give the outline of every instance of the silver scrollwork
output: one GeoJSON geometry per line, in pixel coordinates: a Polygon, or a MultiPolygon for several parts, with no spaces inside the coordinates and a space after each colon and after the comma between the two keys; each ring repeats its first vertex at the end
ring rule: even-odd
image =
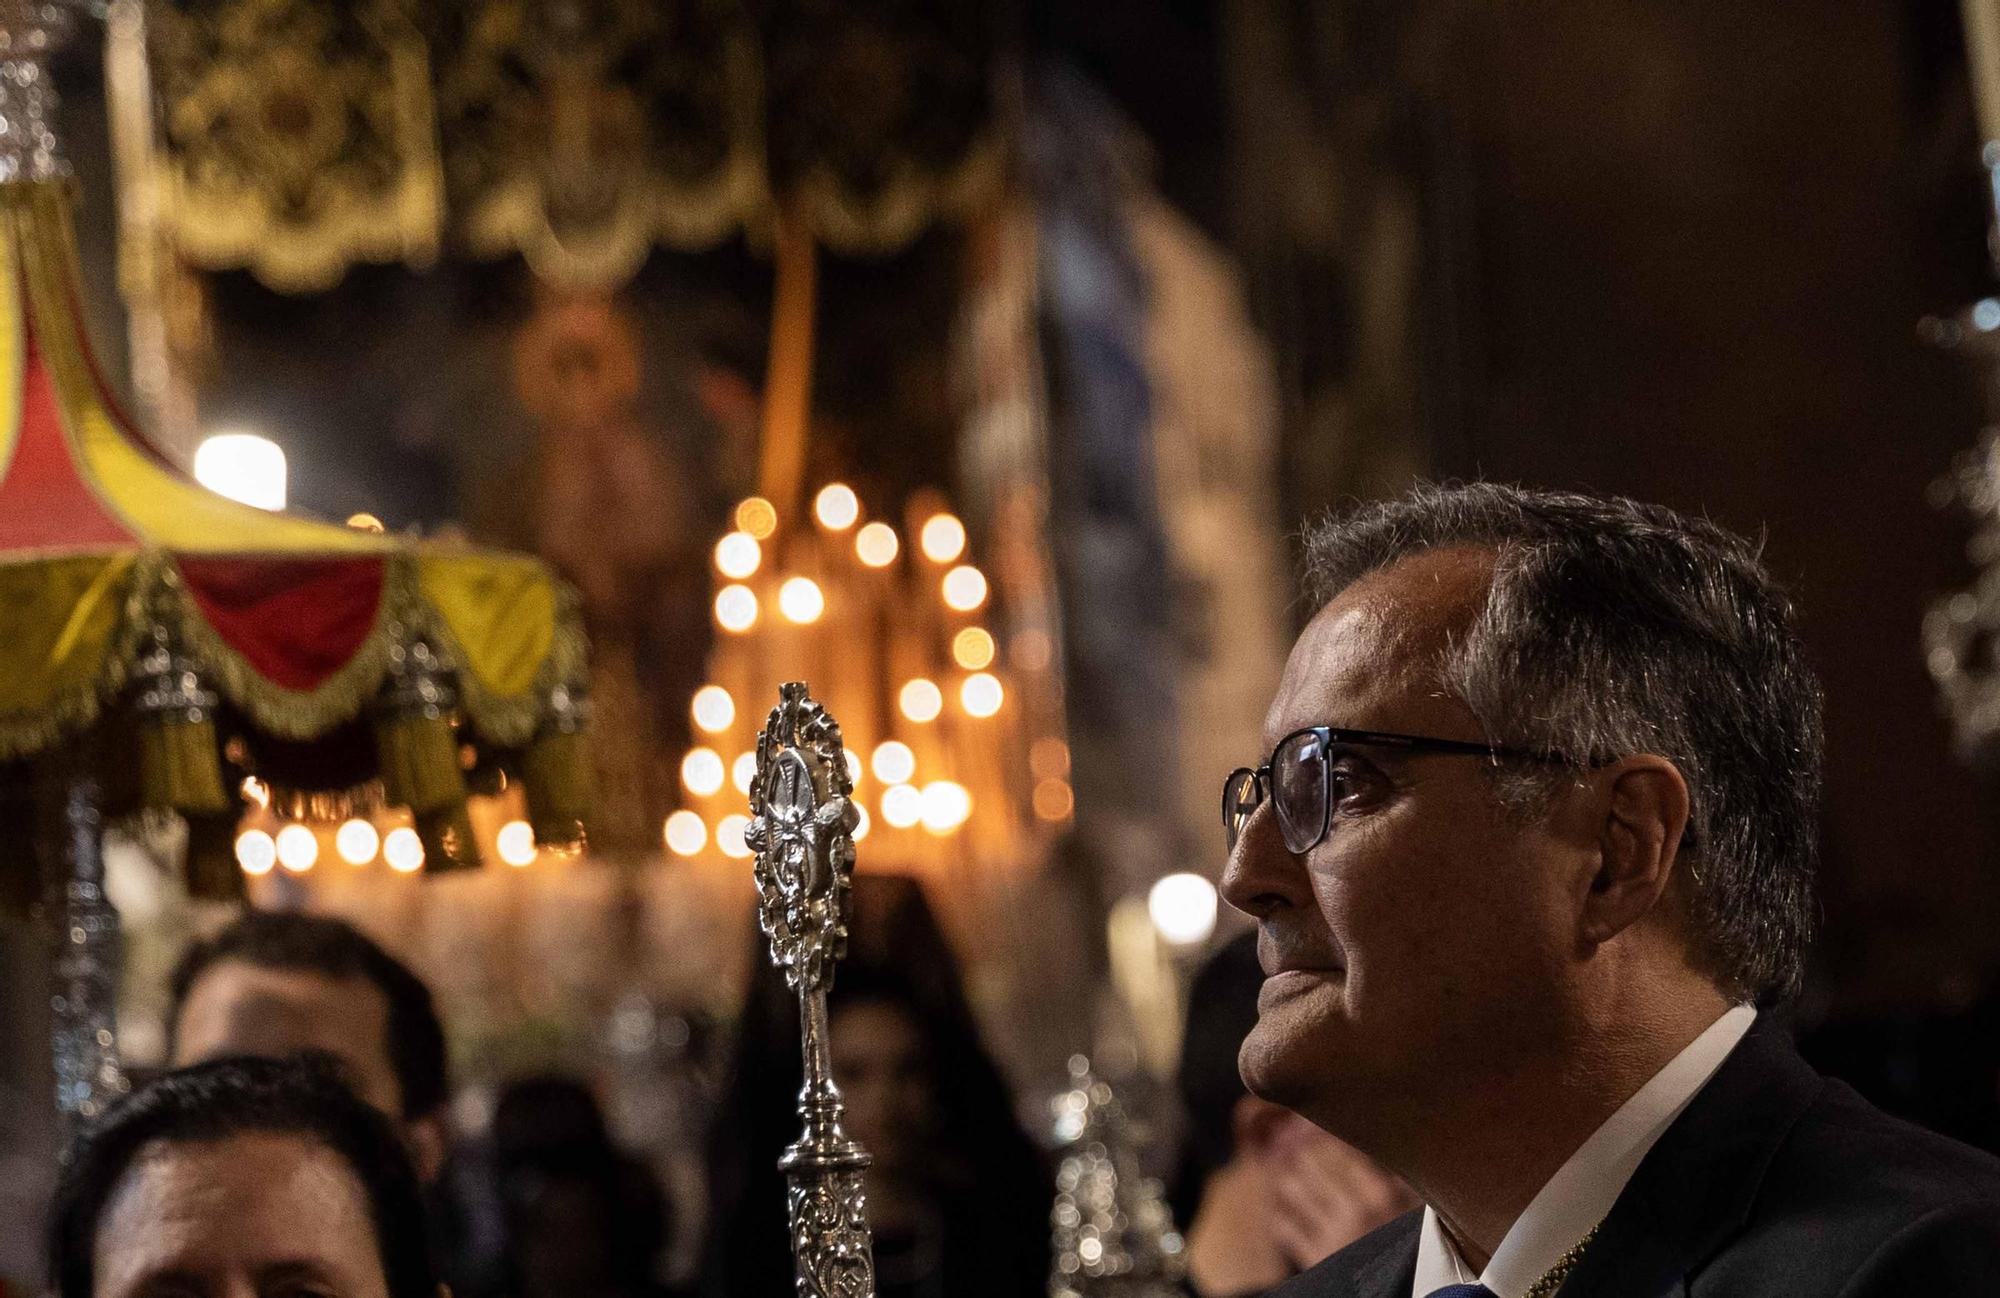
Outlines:
{"type": "Polygon", "coordinates": [[[798,1293],[816,1298],[873,1298],[872,1243],[867,1222],[862,1168],[821,1174],[809,1180],[794,1176],[789,1184],[788,1201],[792,1244],[798,1267],[798,1293]]]}
{"type": "Polygon", "coordinates": [[[779,1161],[788,1183],[788,1210],[798,1298],[874,1298],[872,1245],[863,1183],[870,1156],[842,1130],[843,1105],[829,1066],[827,995],[847,940],[857,812],[839,726],[809,694],[803,682],[782,685],[779,702],[758,740],[756,772],[750,790],[752,818],[745,838],[754,851],[760,927],[770,942],[770,957],[799,997],[804,1076],[798,1104],[804,1130],[779,1161]]]}
{"type": "Polygon", "coordinates": [[[756,772],[750,792],[752,816],[745,838],[756,853],[755,875],[761,929],[770,942],[772,960],[785,974],[789,987],[802,993],[830,988],[834,963],[844,954],[854,850],[852,831],[858,822],[839,726],[807,693],[803,683],[789,683],[781,688],[781,701],[758,740],[756,772]]]}

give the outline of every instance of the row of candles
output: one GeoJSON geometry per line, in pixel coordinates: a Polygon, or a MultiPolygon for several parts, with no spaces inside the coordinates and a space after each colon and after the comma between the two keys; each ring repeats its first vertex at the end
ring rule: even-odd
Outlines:
{"type": "Polygon", "coordinates": [[[936,852],[922,843],[970,834],[976,841],[952,853],[1007,857],[1020,805],[1045,824],[1065,821],[1072,812],[1067,746],[1052,734],[1029,739],[1033,722],[1018,713],[1001,661],[1006,656],[1014,671],[1046,672],[1053,656],[1046,634],[1030,629],[1003,641],[980,617],[991,599],[988,576],[968,560],[965,524],[933,497],[912,503],[905,533],[881,519],[865,519],[858,493],[836,481],[812,497],[810,523],[786,533],[775,505],[757,496],[743,501],[712,553],[717,586],[712,609],[719,633],[710,677],[689,703],[698,742],[680,760],[679,775],[685,801],[663,824],[664,843],[675,856],[747,858],[742,801],[754,773],[756,721],[741,710],[780,679],[809,679],[844,726],[861,817],[857,839],[887,830],[896,835],[881,859],[916,864],[936,852]],[[1025,748],[1028,772],[1015,772],[1025,748]]]}

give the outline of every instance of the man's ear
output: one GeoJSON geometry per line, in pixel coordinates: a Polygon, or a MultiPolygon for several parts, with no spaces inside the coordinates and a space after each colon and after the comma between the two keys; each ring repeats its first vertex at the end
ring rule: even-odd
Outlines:
{"type": "Polygon", "coordinates": [[[1597,789],[1600,818],[1598,867],[1583,898],[1580,938],[1592,948],[1612,938],[1649,912],[1664,894],[1679,858],[1679,849],[1690,814],[1690,795],[1684,778],[1675,763],[1657,754],[1636,754],[1596,771],[1592,784],[1597,789]]]}
{"type": "Polygon", "coordinates": [[[443,1167],[447,1149],[447,1137],[445,1125],[445,1111],[442,1107],[427,1116],[407,1120],[402,1124],[404,1140],[420,1185],[428,1187],[435,1183],[443,1167]]]}

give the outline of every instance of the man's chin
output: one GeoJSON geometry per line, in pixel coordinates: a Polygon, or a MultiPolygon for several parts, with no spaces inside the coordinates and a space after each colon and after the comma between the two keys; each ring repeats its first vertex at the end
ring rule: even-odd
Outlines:
{"type": "Polygon", "coordinates": [[[1272,1023],[1273,1015],[1263,1015],[1246,1038],[1239,1052],[1239,1071],[1247,1089],[1257,1097],[1295,1110],[1309,1105],[1323,1061],[1315,1057],[1311,1035],[1300,1033],[1295,1026],[1272,1023]]]}

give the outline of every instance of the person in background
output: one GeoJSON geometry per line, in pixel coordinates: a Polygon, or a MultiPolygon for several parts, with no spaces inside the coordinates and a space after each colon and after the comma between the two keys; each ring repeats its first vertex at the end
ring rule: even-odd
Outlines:
{"type": "MultiPolygon", "coordinates": [[[[846,1104],[846,1129],[875,1157],[865,1181],[880,1298],[1035,1298],[1047,1292],[1053,1177],[1019,1123],[1001,1073],[981,1044],[955,961],[919,888],[911,879],[866,875],[856,879],[849,955],[839,968],[829,1002],[830,1065],[846,1104]]],[[[709,1298],[762,1298],[792,1292],[793,1261],[786,1235],[785,1190],[776,1162],[800,1129],[796,1106],[801,1070],[796,998],[761,958],[740,1023],[726,1103],[711,1135],[711,1231],[703,1282],[709,1298]]]]}
{"type": "Polygon", "coordinates": [[[476,1159],[490,1171],[504,1226],[498,1256],[498,1298],[650,1298],[660,1292],[655,1271],[669,1231],[667,1200],[652,1171],[614,1146],[596,1101],[584,1084],[563,1076],[528,1077],[508,1084],[498,1099],[490,1137],[476,1159]]]}
{"type": "Polygon", "coordinates": [[[339,1059],[358,1094],[395,1122],[424,1184],[435,1182],[445,1159],[447,1080],[445,1037],[428,988],[416,975],[351,925],[327,916],[252,910],[186,952],[170,977],[169,1060],[177,1066],[230,1055],[286,1056],[315,1049],[339,1059]]]}
{"type": "Polygon", "coordinates": [[[1240,1048],[1257,1019],[1257,996],[1263,977],[1257,961],[1255,933],[1244,933],[1215,952],[1193,978],[1177,1082],[1188,1123],[1170,1196],[1172,1209],[1186,1236],[1190,1283],[1199,1298],[1225,1298],[1260,1293],[1301,1272],[1417,1204],[1409,1188],[1364,1155],[1290,1111],[1248,1093],[1236,1063],[1240,1048]]]}
{"type": "Polygon", "coordinates": [[[63,1298],[445,1298],[431,1269],[418,1186],[403,1143],[383,1115],[354,1096],[334,1060],[314,1055],[282,1061],[257,1058],[215,1060],[168,1073],[114,1105],[68,1152],[47,1230],[51,1287],[63,1298]]]}

